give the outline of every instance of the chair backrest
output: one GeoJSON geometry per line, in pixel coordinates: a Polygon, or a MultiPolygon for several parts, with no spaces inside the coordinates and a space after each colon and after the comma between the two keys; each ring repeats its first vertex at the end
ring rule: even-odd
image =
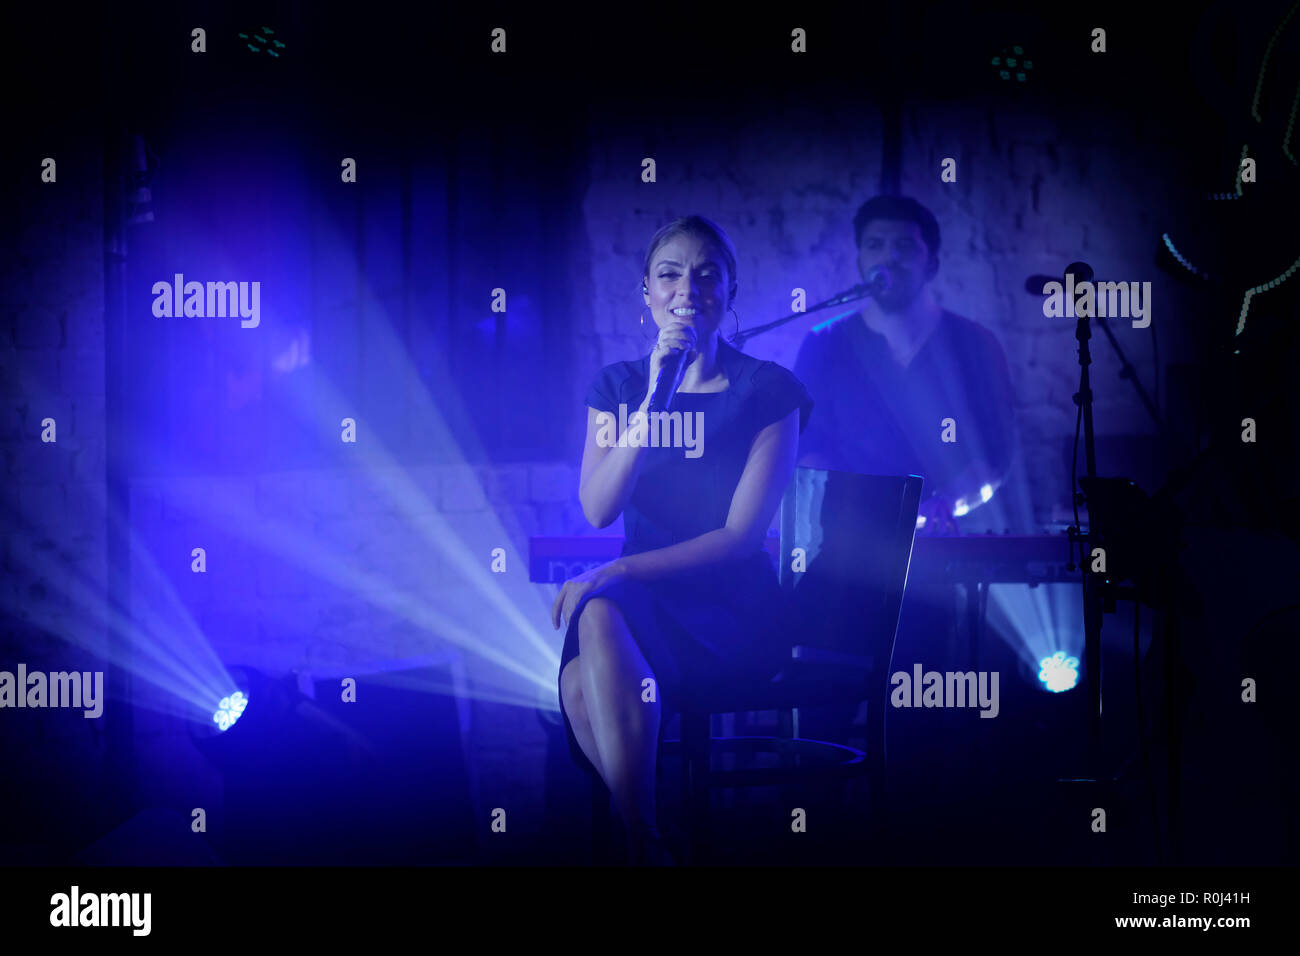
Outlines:
{"type": "Polygon", "coordinates": [[[921,476],[879,476],[799,467],[780,506],[781,552],[779,579],[798,612],[801,632],[796,642],[869,657],[888,668],[908,574],[923,482],[921,476]],[[805,550],[806,570],[794,571],[792,553],[796,547],[805,550]]]}

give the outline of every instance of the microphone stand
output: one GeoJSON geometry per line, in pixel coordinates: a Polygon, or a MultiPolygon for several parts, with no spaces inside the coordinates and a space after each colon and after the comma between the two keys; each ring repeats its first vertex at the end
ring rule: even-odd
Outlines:
{"type": "Polygon", "coordinates": [[[1103,318],[1097,315],[1096,320],[1098,326],[1106,336],[1110,345],[1121,365],[1119,377],[1130,381],[1136,391],[1141,402],[1151,418],[1163,443],[1167,446],[1170,440],[1170,436],[1157,408],[1139,379],[1136,368],[1129,362],[1118,341],[1103,318]]]}
{"type": "Polygon", "coordinates": [[[811,313],[865,298],[871,293],[873,286],[868,283],[861,283],[848,290],[800,312],[795,312],[766,324],[737,332],[729,341],[736,349],[741,349],[750,338],[784,325],[796,319],[811,313]]]}
{"type": "MultiPolygon", "coordinates": [[[[1103,316],[1094,316],[1097,325],[1107,337],[1109,343],[1121,366],[1119,377],[1130,381],[1146,411],[1156,427],[1158,437],[1167,448],[1171,439],[1167,427],[1150,395],[1140,381],[1138,371],[1128,359],[1103,316]]],[[[1079,277],[1077,281],[1094,281],[1093,271],[1084,263],[1074,263],[1067,269],[1079,277]]],[[[1027,281],[1027,290],[1034,294],[1042,294],[1028,286],[1028,282],[1041,279],[1047,281],[1057,281],[1053,278],[1032,276],[1027,281]]]]}
{"type": "MultiPolygon", "coordinates": [[[[1088,740],[1084,776],[1060,779],[1059,783],[1083,786],[1090,807],[1110,807],[1109,786],[1113,779],[1103,766],[1102,679],[1101,640],[1104,585],[1091,570],[1088,542],[1097,537],[1094,515],[1089,511],[1089,531],[1083,532],[1077,522],[1068,529],[1072,566],[1074,544],[1078,541],[1080,548],[1084,613],[1088,740]]],[[[1097,478],[1094,424],[1089,366],[1092,362],[1089,346],[1091,335],[1088,310],[1077,316],[1076,331],[1080,377],[1079,390],[1071,397],[1079,409],[1084,433],[1086,479],[1074,479],[1079,483],[1097,478]]],[[[1071,495],[1075,506],[1086,503],[1087,495],[1072,486],[1071,495]]],[[[1077,456],[1077,431],[1075,452],[1077,456]]]]}
{"type": "MultiPolygon", "coordinates": [[[[1091,535],[1076,526],[1069,528],[1069,539],[1080,544],[1085,630],[1085,663],[1088,687],[1088,771],[1091,780],[1101,781],[1103,729],[1101,705],[1101,651],[1102,597],[1099,584],[1093,580],[1086,544],[1091,535]]],[[[1093,405],[1089,368],[1091,361],[1089,342],[1091,334],[1088,311],[1078,316],[1075,336],[1078,343],[1078,358],[1081,370],[1079,390],[1073,395],[1073,401],[1080,409],[1083,423],[1086,477],[1093,480],[1097,479],[1093,405]]],[[[1071,492],[1078,504],[1086,504],[1086,496],[1072,488],[1071,492]]]]}

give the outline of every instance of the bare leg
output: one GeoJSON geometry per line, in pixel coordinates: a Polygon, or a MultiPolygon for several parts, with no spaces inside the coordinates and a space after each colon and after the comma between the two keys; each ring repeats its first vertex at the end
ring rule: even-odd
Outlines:
{"type": "Polygon", "coordinates": [[[595,768],[603,781],[606,777],[588,715],[582,687],[581,667],[581,655],[571,660],[565,667],[560,677],[560,687],[566,713],[569,719],[575,737],[582,751],[595,768]]]}
{"type": "Polygon", "coordinates": [[[652,701],[643,701],[643,679],[655,677],[631,634],[621,612],[611,601],[597,597],[588,601],[579,620],[579,634],[584,701],[603,768],[603,775],[619,814],[630,830],[655,825],[655,771],[661,711],[657,690],[652,701]]]}

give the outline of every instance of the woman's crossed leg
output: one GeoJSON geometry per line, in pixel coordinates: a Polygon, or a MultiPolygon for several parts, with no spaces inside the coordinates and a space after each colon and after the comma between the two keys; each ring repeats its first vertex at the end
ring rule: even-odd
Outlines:
{"type": "Polygon", "coordinates": [[[578,743],[609,788],[616,809],[629,828],[655,825],[655,775],[661,707],[657,690],[646,701],[643,681],[656,678],[636,643],[619,608],[612,601],[598,597],[588,599],[578,621],[579,655],[566,666],[560,681],[565,707],[578,743]]]}

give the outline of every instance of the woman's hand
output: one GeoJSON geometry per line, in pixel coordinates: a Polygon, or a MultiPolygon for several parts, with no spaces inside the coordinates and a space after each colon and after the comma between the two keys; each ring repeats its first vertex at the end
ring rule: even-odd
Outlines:
{"type": "Polygon", "coordinates": [[[698,334],[694,326],[677,320],[661,327],[654,349],[651,353],[647,385],[648,393],[653,391],[664,362],[671,354],[685,350],[686,354],[682,362],[686,367],[696,356],[694,350],[698,340],[698,334]]]}
{"type": "Polygon", "coordinates": [[[585,596],[597,594],[626,577],[620,561],[617,559],[592,569],[572,578],[565,582],[555,600],[552,611],[553,628],[558,629],[562,621],[567,626],[577,605],[585,596]]]}

